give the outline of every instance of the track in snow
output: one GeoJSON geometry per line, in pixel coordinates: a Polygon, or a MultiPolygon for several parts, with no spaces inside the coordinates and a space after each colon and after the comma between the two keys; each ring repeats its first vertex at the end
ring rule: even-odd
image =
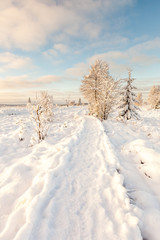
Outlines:
{"type": "Polygon", "coordinates": [[[122,186],[121,176],[116,171],[111,164],[105,143],[105,134],[101,125],[98,121],[93,118],[86,118],[83,130],[79,137],[70,148],[67,162],[58,174],[57,179],[53,178],[53,190],[50,182],[50,192],[47,191],[44,201],[41,208],[40,215],[34,224],[29,239],[31,240],[39,239],[69,240],[92,239],[98,240],[109,239],[114,240],[141,239],[139,231],[137,227],[137,219],[131,216],[129,203],[127,198],[125,195],[125,190],[122,186]],[[55,186],[54,181],[57,181],[57,186],[55,186]]]}
{"type": "MultiPolygon", "coordinates": [[[[23,214],[23,223],[20,229],[17,229],[17,234],[14,236],[11,232],[9,236],[5,231],[0,235],[0,239],[7,240],[11,237],[15,240],[93,240],[137,240],[142,239],[138,226],[138,221],[133,212],[133,209],[126,194],[126,190],[123,186],[123,178],[116,170],[117,164],[112,153],[107,143],[107,139],[102,124],[94,118],[90,117],[85,117],[81,130],[73,136],[69,142],[62,144],[63,150],[55,155],[50,148],[50,166],[43,172],[41,171],[34,179],[31,186],[26,192],[26,198],[22,199],[22,206],[26,199],[34,193],[34,197],[26,206],[26,213],[23,214]]],[[[43,158],[43,148],[41,155],[43,158]]]]}

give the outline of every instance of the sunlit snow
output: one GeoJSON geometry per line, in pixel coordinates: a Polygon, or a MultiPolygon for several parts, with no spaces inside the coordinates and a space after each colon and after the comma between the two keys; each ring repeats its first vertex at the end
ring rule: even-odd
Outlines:
{"type": "Polygon", "coordinates": [[[45,140],[38,144],[31,146],[30,139],[34,131],[27,109],[18,107],[2,107],[0,111],[0,196],[0,240],[107,240],[138,240],[142,239],[153,240],[159,240],[160,232],[160,190],[159,186],[160,180],[160,111],[143,109],[140,111],[141,120],[137,121],[133,120],[123,123],[111,118],[103,123],[95,118],[87,115],[86,107],[58,107],[54,109],[54,120],[45,140]],[[24,141],[19,141],[20,136],[24,141]]]}

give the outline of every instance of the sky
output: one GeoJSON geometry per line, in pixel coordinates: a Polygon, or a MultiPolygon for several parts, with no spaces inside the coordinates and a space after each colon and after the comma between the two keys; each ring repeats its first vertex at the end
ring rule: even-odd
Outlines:
{"type": "Polygon", "coordinates": [[[127,69],[132,68],[132,75],[135,79],[135,84],[139,92],[143,92],[145,96],[151,86],[160,84],[160,1],[156,0],[53,0],[6,0],[0,2],[0,103],[26,103],[29,97],[34,100],[37,93],[41,91],[47,91],[53,98],[55,103],[62,103],[68,100],[73,100],[77,101],[81,95],[79,89],[84,75],[88,74],[90,66],[98,59],[105,61],[109,64],[110,74],[117,80],[121,78],[127,77],[127,69]]]}

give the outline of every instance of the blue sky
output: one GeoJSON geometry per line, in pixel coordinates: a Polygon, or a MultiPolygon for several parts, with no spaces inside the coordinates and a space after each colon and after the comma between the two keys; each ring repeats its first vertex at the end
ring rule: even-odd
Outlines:
{"type": "Polygon", "coordinates": [[[55,102],[65,102],[65,99],[76,100],[80,97],[79,88],[84,74],[87,74],[90,66],[97,59],[101,59],[107,62],[110,67],[110,73],[117,79],[122,78],[127,76],[127,68],[133,68],[133,75],[136,79],[135,84],[139,89],[139,91],[147,91],[151,86],[160,84],[160,13],[160,1],[156,0],[97,0],[30,0],[26,1],[22,0],[6,0],[0,2],[0,28],[1,32],[0,39],[0,103],[7,103],[26,102],[28,97],[35,98],[36,92],[47,90],[53,97],[55,102]]]}

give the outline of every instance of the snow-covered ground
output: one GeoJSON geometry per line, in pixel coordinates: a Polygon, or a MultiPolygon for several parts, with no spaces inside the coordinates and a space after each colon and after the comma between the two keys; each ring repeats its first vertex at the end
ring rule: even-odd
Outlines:
{"type": "Polygon", "coordinates": [[[0,108],[0,184],[0,240],[107,240],[138,240],[142,239],[153,240],[160,240],[160,190],[159,186],[160,178],[160,111],[147,110],[143,109],[140,114],[142,118],[139,122],[131,121],[126,124],[111,119],[103,123],[92,117],[86,116],[86,107],[62,107],[54,109],[54,120],[46,139],[39,144],[30,147],[30,139],[34,130],[29,117],[29,113],[25,108],[0,108]],[[25,138],[20,142],[19,137],[25,138]]]}
{"type": "Polygon", "coordinates": [[[124,177],[124,185],[127,191],[127,194],[131,200],[131,204],[138,206],[139,211],[137,212],[137,216],[139,219],[139,226],[143,235],[144,239],[151,240],[160,240],[160,171],[160,110],[149,110],[143,109],[140,113],[141,117],[141,121],[129,121],[126,125],[112,119],[105,122],[104,125],[107,134],[112,145],[113,150],[119,161],[120,165],[120,172],[124,177]]]}

